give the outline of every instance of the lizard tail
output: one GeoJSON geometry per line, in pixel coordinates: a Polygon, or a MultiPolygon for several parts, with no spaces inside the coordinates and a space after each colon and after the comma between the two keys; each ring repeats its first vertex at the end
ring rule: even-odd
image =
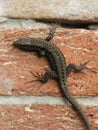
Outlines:
{"type": "Polygon", "coordinates": [[[72,106],[75,111],[79,114],[83,121],[87,129],[88,130],[92,130],[89,122],[85,113],[81,107],[78,103],[71,95],[68,89],[68,87],[65,87],[68,85],[64,85],[62,88],[63,90],[63,92],[66,98],[69,102],[69,104],[70,102],[72,106]]]}

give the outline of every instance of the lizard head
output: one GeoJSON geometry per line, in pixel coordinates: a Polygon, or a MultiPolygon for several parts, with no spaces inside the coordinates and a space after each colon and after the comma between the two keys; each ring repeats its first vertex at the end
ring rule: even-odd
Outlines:
{"type": "Polygon", "coordinates": [[[30,37],[24,37],[26,38],[22,38],[18,40],[13,42],[13,45],[18,48],[20,47],[18,46],[29,45],[32,43],[30,42],[32,38],[30,37]]]}
{"type": "Polygon", "coordinates": [[[19,39],[18,40],[13,42],[13,46],[19,49],[27,51],[33,51],[33,47],[31,47],[32,45],[32,39],[34,39],[30,37],[27,37],[19,39]]]}

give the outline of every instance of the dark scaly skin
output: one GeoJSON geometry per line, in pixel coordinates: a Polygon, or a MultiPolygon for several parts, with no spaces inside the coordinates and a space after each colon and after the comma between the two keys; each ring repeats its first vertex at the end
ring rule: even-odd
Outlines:
{"type": "MultiPolygon", "coordinates": [[[[82,70],[84,67],[82,63],[80,66],[77,66],[73,64],[70,64],[67,68],[66,66],[66,62],[63,54],[58,47],[54,44],[49,42],[52,38],[53,37],[54,31],[52,30],[51,30],[50,35],[45,39],[47,40],[37,38],[33,38],[29,37],[23,38],[18,40],[13,43],[14,46],[22,50],[30,52],[34,51],[38,53],[38,55],[47,57],[48,60],[52,70],[50,73],[50,71],[46,71],[45,75],[44,75],[41,77],[39,77],[39,81],[46,82],[49,80],[47,79],[54,77],[57,81],[65,97],[71,104],[73,108],[79,115],[82,119],[85,125],[87,130],[91,130],[91,127],[89,122],[84,112],[80,106],[76,101],[71,95],[68,88],[67,83],[67,76],[73,68],[74,69],[78,71],[82,70]]],[[[55,27],[54,29],[55,31],[55,27]]]]}

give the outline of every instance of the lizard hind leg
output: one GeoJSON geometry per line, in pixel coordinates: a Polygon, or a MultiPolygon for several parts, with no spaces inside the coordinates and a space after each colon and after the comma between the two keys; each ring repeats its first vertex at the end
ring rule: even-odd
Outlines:
{"type": "Polygon", "coordinates": [[[36,73],[35,75],[32,71],[31,74],[32,72],[33,76],[37,78],[36,80],[28,81],[30,82],[41,81],[39,82],[46,83],[49,79],[53,78],[57,78],[57,76],[55,72],[56,71],[52,71],[45,69],[46,72],[43,74],[36,73]]]}
{"type": "Polygon", "coordinates": [[[90,61],[88,61],[86,62],[82,64],[81,64],[78,66],[74,64],[69,64],[66,69],[67,77],[71,71],[74,70],[77,72],[79,72],[85,68],[87,69],[87,67],[85,65],[90,61]]]}
{"type": "MultiPolygon", "coordinates": [[[[31,71],[30,72],[34,77],[38,78],[40,76],[39,73],[36,72],[36,74],[31,71]]],[[[33,79],[35,80],[32,80],[25,82],[26,84],[38,81],[38,79],[33,79]]]]}
{"type": "Polygon", "coordinates": [[[77,72],[79,72],[84,69],[87,69],[91,71],[96,73],[97,71],[89,68],[85,66],[87,65],[86,64],[90,62],[91,61],[88,61],[84,63],[79,65],[80,66],[78,66],[74,64],[70,64],[67,66],[66,71],[67,77],[71,71],[74,70],[77,72]]]}
{"type": "Polygon", "coordinates": [[[53,78],[57,78],[57,76],[55,72],[56,71],[53,71],[45,69],[46,72],[44,74],[37,77],[39,79],[37,80],[43,83],[46,83],[49,79],[53,78]]]}
{"type": "MultiPolygon", "coordinates": [[[[36,74],[31,71],[30,72],[35,78],[36,76],[36,79],[25,82],[25,84],[27,84],[39,81],[38,78],[38,77],[42,76],[40,74],[36,72],[36,74]]],[[[38,86],[42,85],[42,82],[39,82],[41,83],[37,86],[40,87],[38,86]]]]}

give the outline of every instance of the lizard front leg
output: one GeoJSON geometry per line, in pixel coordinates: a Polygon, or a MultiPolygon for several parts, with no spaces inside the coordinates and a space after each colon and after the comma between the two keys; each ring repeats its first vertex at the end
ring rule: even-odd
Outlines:
{"type": "Polygon", "coordinates": [[[49,34],[46,38],[46,39],[44,40],[49,41],[53,38],[55,31],[57,27],[57,25],[55,24],[53,24],[51,30],[50,28],[50,33],[49,34]]]}

